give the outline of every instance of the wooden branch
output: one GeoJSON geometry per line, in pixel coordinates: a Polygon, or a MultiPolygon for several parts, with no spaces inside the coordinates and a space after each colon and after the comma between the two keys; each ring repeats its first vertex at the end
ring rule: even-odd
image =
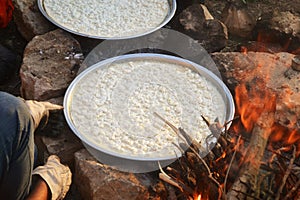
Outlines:
{"type": "Polygon", "coordinates": [[[161,166],[160,162],[158,162],[159,168],[161,172],[160,174],[159,172],[159,178],[164,181],[168,183],[173,186],[177,187],[180,191],[183,191],[183,189],[178,182],[174,181],[169,175],[164,172],[161,166]]]}
{"type": "Polygon", "coordinates": [[[196,149],[191,148],[191,149],[193,152],[199,159],[203,164],[205,167],[207,171],[209,179],[211,179],[213,183],[215,183],[218,187],[219,192],[219,196],[218,199],[225,198],[225,194],[223,190],[222,189],[221,185],[213,176],[213,174],[210,169],[208,165],[205,161],[199,154],[199,153],[194,150],[196,149]]]}
{"type": "Polygon", "coordinates": [[[159,173],[159,178],[169,184],[175,187],[176,187],[181,191],[183,191],[183,189],[178,183],[171,179],[171,177],[170,177],[164,173],[159,173]]]}
{"type": "Polygon", "coordinates": [[[237,150],[238,148],[239,150],[240,139],[241,141],[241,137],[240,135],[237,141],[236,147],[231,160],[227,171],[226,174],[224,182],[224,193],[226,193],[226,187],[229,173],[232,166],[233,161],[234,161],[237,150]]]}
{"type": "MultiPolygon", "coordinates": [[[[175,180],[165,172],[164,171],[161,166],[159,162],[158,165],[159,163],[159,168],[161,172],[160,174],[159,172],[159,178],[169,184],[177,188],[182,192],[188,193],[190,196],[193,195],[194,191],[191,188],[184,184],[180,182],[175,180]]],[[[170,167],[169,171],[171,169],[170,167]]]]}
{"type": "MultiPolygon", "coordinates": [[[[154,112],[155,117],[156,116],[168,125],[187,146],[190,146],[190,149],[193,153],[202,163],[207,172],[208,176],[208,177],[213,183],[217,185],[219,193],[218,192],[219,196],[218,199],[222,199],[221,198],[225,199],[226,197],[221,185],[214,177],[208,165],[204,159],[200,156],[199,152],[198,152],[200,148],[200,144],[191,138],[190,137],[182,128],[178,128],[173,125],[168,121],[158,114],[158,113],[154,112]]],[[[160,179],[161,179],[170,184],[176,187],[182,191],[184,191],[193,195],[193,191],[190,191],[190,188],[183,184],[173,179],[169,175],[165,173],[159,163],[161,173],[159,175],[160,179]]],[[[219,134],[221,134],[221,130],[219,123],[215,123],[211,124],[202,116],[202,117],[205,121],[211,130],[212,126],[215,130],[215,133],[213,132],[212,134],[216,134],[217,131],[220,132],[219,134]]],[[[177,146],[178,147],[179,146],[175,144],[175,146],[177,146]]]]}
{"type": "Polygon", "coordinates": [[[270,111],[266,111],[261,114],[258,120],[255,124],[253,129],[251,138],[250,143],[248,147],[248,151],[246,153],[246,157],[245,164],[242,170],[243,173],[233,185],[231,190],[228,192],[227,197],[229,199],[246,199],[246,195],[249,190],[249,186],[253,189],[257,188],[257,181],[256,177],[257,177],[265,149],[266,148],[268,139],[271,133],[271,128],[275,120],[274,112],[270,111]]]}
{"type": "MultiPolygon", "coordinates": [[[[300,184],[300,179],[295,185],[289,192],[285,197],[283,200],[287,200],[290,199],[290,198],[295,191],[299,188],[300,184]]],[[[300,198],[299,196],[298,200],[300,198]]]]}
{"type": "Polygon", "coordinates": [[[291,159],[288,167],[286,171],[282,180],[282,184],[280,186],[276,195],[276,199],[274,200],[279,200],[281,196],[282,191],[284,187],[286,184],[286,182],[292,170],[293,166],[296,156],[296,148],[297,147],[293,146],[293,155],[291,159]]]}

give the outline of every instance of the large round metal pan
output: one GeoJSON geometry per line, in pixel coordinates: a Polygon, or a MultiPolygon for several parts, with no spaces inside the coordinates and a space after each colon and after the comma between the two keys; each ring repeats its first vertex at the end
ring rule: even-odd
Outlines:
{"type": "Polygon", "coordinates": [[[64,99],[64,114],[68,124],[72,130],[80,139],[93,156],[103,163],[111,165],[122,171],[137,172],[146,172],[153,171],[158,169],[158,160],[162,166],[165,166],[176,160],[177,156],[169,156],[156,158],[134,157],[130,155],[122,155],[97,145],[87,138],[84,133],[78,131],[72,120],[70,106],[72,101],[72,97],[80,80],[97,69],[106,67],[108,65],[113,62],[121,62],[132,61],[136,59],[141,60],[154,59],[159,61],[175,63],[185,67],[187,67],[197,72],[202,76],[203,76],[215,86],[217,90],[221,95],[226,107],[224,115],[225,115],[225,122],[233,120],[235,110],[233,98],[229,90],[223,82],[213,73],[204,67],[185,59],[180,58],[178,57],[161,54],[139,53],[137,54],[131,54],[115,57],[99,62],[83,71],[75,78],[66,91],[64,99]]]}
{"type": "MultiPolygon", "coordinates": [[[[127,39],[134,38],[146,35],[156,31],[164,26],[171,20],[175,13],[177,4],[176,5],[176,0],[168,0],[170,9],[169,8],[169,12],[163,22],[161,23],[156,27],[152,29],[142,33],[139,33],[133,34],[129,36],[111,37],[107,37],[99,35],[95,35],[83,33],[72,30],[57,22],[56,20],[49,16],[45,9],[44,4],[44,0],[37,0],[39,10],[47,19],[55,25],[71,33],[85,37],[97,39],[110,40],[127,39]]],[[[99,24],[99,28],[101,27],[99,24]]]]}

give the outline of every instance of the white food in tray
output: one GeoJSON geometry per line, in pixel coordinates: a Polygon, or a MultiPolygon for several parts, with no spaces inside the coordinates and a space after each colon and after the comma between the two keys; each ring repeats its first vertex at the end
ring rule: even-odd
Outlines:
{"type": "Polygon", "coordinates": [[[44,0],[43,3],[46,13],[57,23],[72,31],[83,34],[88,35],[106,37],[123,37],[141,34],[149,31],[159,26],[165,19],[170,11],[168,0],[92,0],[44,0]]]}
{"type": "Polygon", "coordinates": [[[209,129],[201,117],[202,115],[212,122],[218,117],[223,123],[225,119],[225,104],[220,94],[215,86],[204,77],[188,68],[179,64],[172,62],[153,59],[144,60],[140,59],[129,61],[115,62],[103,68],[97,68],[91,71],[81,78],[74,89],[72,98],[70,104],[70,115],[73,123],[80,133],[90,142],[108,151],[128,156],[150,158],[161,158],[175,155],[175,151],[179,153],[174,145],[181,142],[172,130],[153,113],[156,112],[177,127],[181,127],[194,138],[199,141],[205,144],[205,139],[210,133],[209,129]]]}

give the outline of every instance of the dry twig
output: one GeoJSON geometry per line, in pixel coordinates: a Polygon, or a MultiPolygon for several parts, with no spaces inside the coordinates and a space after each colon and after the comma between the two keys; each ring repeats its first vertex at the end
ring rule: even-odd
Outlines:
{"type": "Polygon", "coordinates": [[[299,189],[300,183],[300,179],[295,185],[289,192],[285,197],[283,200],[287,200],[291,198],[292,194],[298,189],[299,189]]]}
{"type": "Polygon", "coordinates": [[[229,173],[232,166],[233,161],[234,161],[237,150],[238,148],[239,150],[240,139],[241,141],[241,137],[240,135],[237,141],[237,144],[235,145],[237,145],[234,152],[231,160],[227,171],[226,174],[224,182],[224,193],[226,193],[226,187],[229,173]]]}
{"type": "Polygon", "coordinates": [[[279,200],[281,196],[282,191],[284,187],[286,184],[286,182],[292,170],[293,165],[295,160],[296,154],[296,149],[294,145],[293,147],[293,155],[291,159],[288,167],[286,171],[282,180],[282,184],[280,186],[276,195],[276,200],[279,200]]]}
{"type": "MultiPolygon", "coordinates": [[[[213,175],[214,175],[210,169],[210,168],[206,162],[200,155],[198,151],[199,151],[200,147],[199,143],[195,141],[181,128],[177,128],[165,119],[155,112],[154,114],[167,124],[182,140],[186,145],[190,147],[189,150],[191,150],[195,156],[199,159],[205,168],[207,172],[208,176],[207,176],[212,182],[216,184],[219,191],[218,195],[219,193],[218,199],[225,198],[225,194],[220,183],[219,183],[217,179],[215,179],[213,175]]],[[[161,169],[161,170],[160,178],[165,181],[178,188],[182,191],[186,191],[192,195],[194,194],[189,192],[190,188],[179,183],[174,180],[161,169]]],[[[215,136],[215,134],[219,134],[220,136],[221,132],[221,128],[219,128],[218,124],[212,124],[217,127],[213,127],[209,125],[211,124],[203,117],[202,117],[209,126],[214,129],[212,134],[215,136]],[[216,133],[218,130],[220,133],[216,133]]]]}

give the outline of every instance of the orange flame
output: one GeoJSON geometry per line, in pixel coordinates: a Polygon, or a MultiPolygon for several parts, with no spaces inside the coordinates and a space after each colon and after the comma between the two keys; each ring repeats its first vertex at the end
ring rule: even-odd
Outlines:
{"type": "Polygon", "coordinates": [[[272,144],[273,143],[277,143],[282,145],[284,147],[280,148],[280,149],[284,151],[290,151],[292,146],[294,145],[296,148],[297,149],[296,156],[299,156],[300,154],[300,130],[298,129],[291,130],[278,124],[275,124],[272,128],[272,132],[270,138],[271,144],[271,149],[273,149],[272,144]]]}
{"type": "Polygon", "coordinates": [[[297,130],[293,130],[290,134],[287,140],[287,144],[293,144],[300,140],[300,135],[298,131],[297,130]]]}
{"type": "Polygon", "coordinates": [[[220,160],[225,158],[226,156],[226,152],[224,151],[220,157],[216,159],[216,162],[219,162],[220,160]]]}
{"type": "Polygon", "coordinates": [[[193,198],[191,199],[196,200],[209,200],[208,194],[204,193],[206,192],[200,193],[202,192],[196,192],[193,194],[193,198]]]}
{"type": "MultiPolygon", "coordinates": [[[[241,118],[241,122],[243,126],[247,132],[251,132],[255,124],[263,112],[275,112],[276,96],[272,94],[269,90],[265,88],[263,82],[250,83],[253,85],[252,88],[248,87],[244,84],[237,86],[235,90],[235,96],[237,111],[241,118]]],[[[269,127],[271,133],[269,139],[271,143],[271,147],[275,143],[279,144],[285,147],[286,151],[289,151],[293,145],[296,146],[297,152],[296,156],[300,156],[300,130],[298,129],[292,130],[277,123],[275,123],[269,127]]],[[[285,105],[288,107],[290,106],[286,98],[285,105]]],[[[287,97],[289,94],[287,91],[287,97]]],[[[237,128],[233,130],[237,131],[237,128]]]]}
{"type": "Polygon", "coordinates": [[[282,38],[281,40],[278,36],[273,35],[275,34],[264,32],[259,32],[257,38],[257,42],[261,45],[257,46],[257,51],[268,52],[273,52],[273,49],[268,48],[268,45],[266,44],[271,44],[276,45],[274,44],[279,44],[278,48],[277,46],[275,50],[275,51],[280,52],[285,51],[283,52],[288,51],[290,45],[292,40],[290,38],[285,41],[282,42],[282,38]]]}
{"type": "Polygon", "coordinates": [[[269,92],[264,85],[264,82],[260,81],[252,83],[255,87],[247,89],[246,85],[244,84],[237,86],[235,90],[235,96],[237,111],[241,117],[241,121],[247,132],[250,132],[253,128],[254,125],[263,112],[268,112],[274,110],[275,100],[276,102],[276,96],[269,92]]]}
{"type": "MultiPolygon", "coordinates": [[[[285,96],[276,97],[271,90],[266,87],[267,84],[270,80],[270,74],[271,66],[275,63],[268,63],[264,60],[257,57],[258,62],[255,70],[248,73],[251,73],[247,76],[253,79],[249,81],[237,86],[235,89],[235,99],[237,111],[240,117],[240,122],[242,126],[248,133],[251,132],[255,124],[263,112],[276,112],[276,102],[283,102],[277,105],[277,106],[281,106],[286,107],[282,110],[288,109],[292,109],[295,105],[291,99],[293,92],[290,88],[285,88],[285,96]],[[263,70],[264,75],[257,78],[256,74],[260,74],[263,66],[270,66],[268,67],[264,67],[263,70]]],[[[297,147],[297,156],[300,156],[300,130],[298,129],[292,130],[281,125],[275,122],[270,128],[271,132],[269,139],[271,143],[270,145],[274,147],[274,143],[278,144],[285,147],[286,151],[290,150],[293,145],[297,147]]],[[[274,38],[266,37],[266,35],[260,34],[258,37],[258,41],[268,42],[272,42],[274,38]]],[[[297,119],[292,119],[289,122],[290,127],[297,127],[297,119]]],[[[237,133],[241,132],[240,127],[237,125],[232,128],[237,133]]],[[[241,50],[243,54],[247,54],[247,47],[241,50]]],[[[288,41],[284,48],[287,48],[289,45],[288,41]]],[[[281,107],[278,107],[279,110],[281,107]]],[[[298,50],[300,51],[300,47],[298,50]]]]}
{"type": "Polygon", "coordinates": [[[203,195],[199,194],[195,199],[196,200],[201,200],[201,196],[203,195]]]}

